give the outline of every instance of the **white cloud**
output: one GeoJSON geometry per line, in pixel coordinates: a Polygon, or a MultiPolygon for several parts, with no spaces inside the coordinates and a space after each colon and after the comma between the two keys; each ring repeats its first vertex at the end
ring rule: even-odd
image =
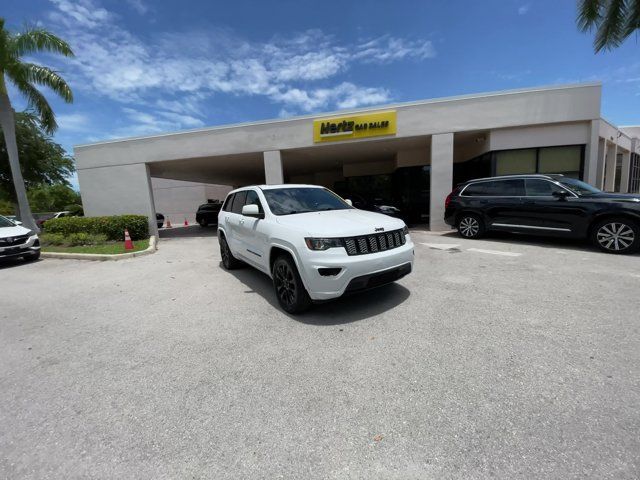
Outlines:
{"type": "Polygon", "coordinates": [[[520,15],[524,15],[528,13],[530,9],[530,4],[523,4],[525,5],[521,5],[518,9],[518,14],[520,15]]]}
{"type": "MultiPolygon", "coordinates": [[[[128,105],[126,115],[137,130],[145,129],[150,133],[172,128],[189,128],[202,126],[203,102],[216,95],[259,96],[280,104],[287,114],[315,111],[321,109],[348,108],[383,103],[392,99],[388,89],[376,86],[361,86],[348,82],[337,82],[336,77],[359,63],[385,64],[400,61],[421,61],[437,55],[431,41],[399,38],[388,35],[360,41],[348,49],[332,36],[318,30],[310,30],[285,37],[275,37],[265,42],[248,41],[225,29],[183,33],[169,32],[144,39],[123,27],[117,15],[104,9],[96,0],[50,0],[56,9],[48,15],[53,25],[63,31],[76,53],[76,58],[68,60],[64,68],[72,86],[128,105]]],[[[144,0],[127,0],[128,4],[142,14],[149,10],[144,0]]]]}
{"type": "Polygon", "coordinates": [[[149,9],[148,5],[142,0],[126,0],[127,3],[135,10],[141,15],[143,15],[147,13],[149,9]]]}
{"type": "Polygon", "coordinates": [[[86,131],[90,129],[90,119],[88,115],[81,113],[75,113],[71,114],[62,114],[56,115],[56,119],[58,124],[60,128],[66,131],[70,131],[81,132],[86,131]]]}
{"type": "Polygon", "coordinates": [[[94,28],[111,20],[112,16],[107,10],[99,6],[92,0],[50,0],[57,8],[59,12],[54,12],[54,18],[68,26],[73,26],[74,22],[79,26],[85,28],[94,28]]]}
{"type": "MultiPolygon", "coordinates": [[[[328,108],[332,106],[342,109],[350,109],[362,106],[381,104],[391,100],[391,96],[389,91],[383,88],[367,87],[361,87],[349,82],[344,82],[335,87],[329,88],[320,88],[309,90],[294,88],[273,95],[274,100],[281,102],[290,107],[296,108],[306,112],[310,112],[328,108]]],[[[286,114],[290,115],[291,112],[285,109],[286,114]]]]}
{"type": "Polygon", "coordinates": [[[408,40],[385,35],[358,45],[353,57],[368,62],[386,63],[406,59],[416,59],[421,60],[436,57],[436,51],[431,41],[425,40],[408,40]]]}

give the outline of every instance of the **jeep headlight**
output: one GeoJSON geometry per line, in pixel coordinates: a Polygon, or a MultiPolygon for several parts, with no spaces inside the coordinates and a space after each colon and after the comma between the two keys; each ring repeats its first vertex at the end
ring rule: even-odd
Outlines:
{"type": "Polygon", "coordinates": [[[404,225],[403,230],[402,228],[403,232],[403,233],[405,236],[409,234],[409,230],[407,225],[404,225]]]}
{"type": "Polygon", "coordinates": [[[310,250],[326,250],[330,248],[341,247],[343,246],[341,239],[337,238],[305,238],[305,242],[307,246],[310,250]]]}

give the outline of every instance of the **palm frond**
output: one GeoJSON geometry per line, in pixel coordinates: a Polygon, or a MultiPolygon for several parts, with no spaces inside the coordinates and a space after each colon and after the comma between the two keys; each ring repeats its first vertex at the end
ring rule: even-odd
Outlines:
{"type": "Polygon", "coordinates": [[[47,134],[53,134],[57,128],[57,123],[52,109],[48,102],[42,93],[29,83],[24,83],[18,86],[20,92],[24,95],[28,102],[29,107],[35,111],[40,121],[40,124],[47,134]]]}
{"type": "Polygon", "coordinates": [[[17,85],[25,82],[48,87],[54,92],[62,98],[65,102],[70,103],[73,101],[73,94],[69,86],[63,78],[56,72],[50,68],[31,63],[22,63],[14,65],[14,67],[6,72],[13,82],[17,85]]]}
{"type": "Polygon", "coordinates": [[[55,35],[43,29],[29,29],[12,37],[12,46],[18,56],[22,56],[27,54],[41,52],[49,52],[58,53],[67,57],[73,57],[74,54],[70,46],[64,41],[55,35]]]}
{"type": "Polygon", "coordinates": [[[594,45],[595,51],[598,52],[604,49],[610,49],[619,46],[624,39],[623,33],[626,22],[625,19],[627,12],[626,0],[609,0],[607,4],[596,34],[594,45]]]}
{"type": "Polygon", "coordinates": [[[601,11],[603,4],[603,0],[580,0],[578,6],[578,14],[577,21],[578,27],[581,31],[585,32],[596,26],[601,21],[601,11]]]}
{"type": "Polygon", "coordinates": [[[625,38],[631,35],[635,31],[640,28],[640,0],[630,0],[627,5],[628,9],[627,15],[627,19],[623,33],[625,38]]]}

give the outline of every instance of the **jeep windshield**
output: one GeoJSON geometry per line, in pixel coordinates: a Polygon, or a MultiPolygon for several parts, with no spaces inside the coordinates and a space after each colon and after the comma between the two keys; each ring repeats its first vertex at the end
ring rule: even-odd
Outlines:
{"type": "Polygon", "coordinates": [[[352,208],[343,200],[335,194],[326,189],[320,188],[293,187],[289,188],[263,189],[269,208],[274,215],[287,215],[314,212],[333,210],[342,210],[352,208]]]}
{"type": "Polygon", "coordinates": [[[6,218],[2,216],[0,216],[0,228],[11,227],[17,226],[13,222],[6,218]]]}

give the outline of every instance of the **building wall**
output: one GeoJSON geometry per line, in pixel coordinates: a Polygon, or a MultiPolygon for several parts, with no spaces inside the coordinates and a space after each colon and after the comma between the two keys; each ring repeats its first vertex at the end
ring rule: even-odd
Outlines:
{"type": "MultiPolygon", "coordinates": [[[[523,90],[433,100],[383,107],[395,110],[397,115],[397,138],[421,136],[435,138],[439,135],[453,134],[453,148],[438,148],[440,162],[431,180],[432,202],[436,196],[433,186],[443,187],[450,179],[448,170],[454,161],[462,161],[489,149],[587,143],[587,171],[596,173],[591,163],[596,162],[597,142],[594,127],[600,117],[601,86],[597,83],[584,85],[523,90]],[[456,145],[456,132],[490,131],[484,144],[456,145]],[[450,162],[443,157],[451,153],[450,162]]],[[[331,114],[214,128],[80,146],[75,148],[81,190],[87,215],[119,212],[123,210],[154,212],[146,162],[160,165],[164,162],[197,159],[215,162],[233,161],[231,155],[261,152],[279,152],[283,150],[313,147],[313,119],[331,114]]],[[[401,166],[430,164],[434,145],[426,152],[417,150],[397,153],[394,160],[361,164],[344,163],[342,176],[388,173],[401,166]]],[[[313,174],[313,183],[332,183],[332,175],[313,174]]],[[[356,112],[381,110],[361,109],[356,112]]],[[[351,141],[355,146],[361,141],[351,141]]],[[[353,112],[338,112],[343,115],[353,112]]]]}
{"type": "Polygon", "coordinates": [[[182,225],[186,219],[190,225],[195,223],[195,214],[199,205],[205,203],[210,199],[215,200],[223,200],[232,187],[228,186],[172,180],[157,178],[151,178],[155,206],[156,212],[161,213],[174,225],[182,225]]]}

